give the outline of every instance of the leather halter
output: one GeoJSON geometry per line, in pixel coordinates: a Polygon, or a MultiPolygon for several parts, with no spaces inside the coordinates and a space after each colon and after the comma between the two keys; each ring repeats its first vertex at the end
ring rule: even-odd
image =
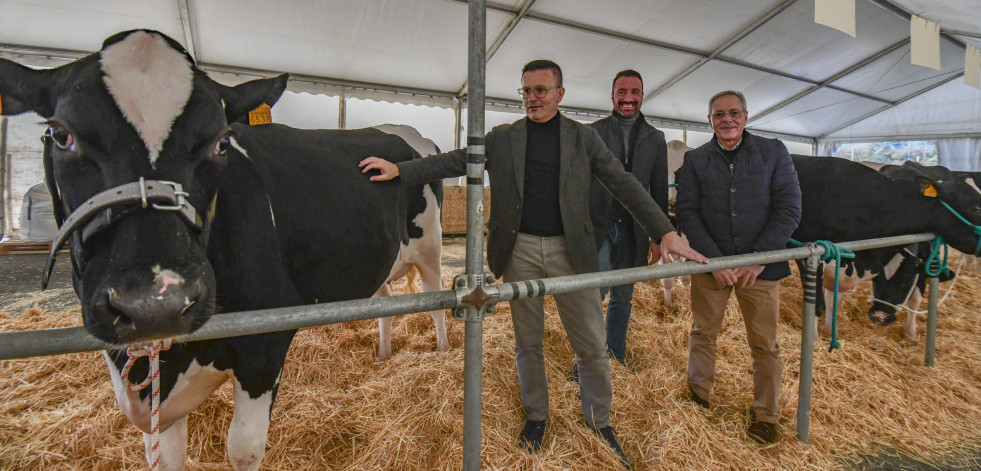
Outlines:
{"type": "Polygon", "coordinates": [[[138,181],[121,185],[99,193],[84,202],[65,219],[64,214],[69,210],[61,197],[60,191],[54,179],[50,151],[52,139],[49,132],[42,137],[44,144],[43,160],[46,184],[52,197],[55,217],[59,230],[54,239],[43,271],[41,289],[46,289],[58,253],[70,237],[75,273],[79,278],[86,262],[82,256],[82,246],[92,236],[105,230],[117,221],[142,210],[172,211],[177,213],[192,227],[199,231],[199,244],[206,248],[216,202],[216,193],[204,218],[186,199],[188,195],[179,183],[160,180],[145,180],[142,176],[138,181]]]}

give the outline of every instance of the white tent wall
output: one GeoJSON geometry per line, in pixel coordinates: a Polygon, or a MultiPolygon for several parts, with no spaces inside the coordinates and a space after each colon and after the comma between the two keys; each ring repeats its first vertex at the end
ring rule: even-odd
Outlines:
{"type": "Polygon", "coordinates": [[[45,129],[42,118],[33,113],[26,113],[21,115],[8,117],[7,132],[7,153],[11,155],[11,176],[10,201],[5,203],[10,205],[12,216],[10,222],[10,232],[7,236],[19,236],[21,211],[25,195],[31,187],[44,181],[44,176],[42,162],[42,147],[40,139],[45,129]]]}
{"type": "MultiPolygon", "coordinates": [[[[550,58],[562,65],[567,92],[562,106],[578,120],[589,121],[610,112],[610,81],[618,69],[634,68],[644,76],[646,99],[642,110],[657,127],[695,147],[712,137],[705,121],[708,97],[723,89],[743,90],[748,100],[751,131],[781,138],[794,153],[810,154],[811,142],[828,140],[841,142],[957,138],[981,138],[981,92],[963,83],[964,43],[981,46],[981,7],[976,0],[856,0],[856,38],[813,22],[814,0],[686,0],[618,0],[610,3],[581,0],[506,0],[488,2],[486,89],[488,101],[512,108],[488,107],[486,129],[521,118],[517,90],[522,66],[531,59],[550,58]],[[941,28],[941,71],[909,64],[909,14],[938,23],[941,28]]],[[[193,0],[156,2],[115,0],[51,0],[44,2],[0,1],[0,56],[30,65],[58,65],[98,49],[105,38],[119,31],[135,28],[156,29],[186,45],[199,64],[218,80],[229,84],[286,71],[292,75],[289,91],[273,111],[275,120],[306,128],[351,128],[387,122],[413,124],[445,150],[465,141],[465,116],[454,120],[455,109],[467,99],[467,0],[288,0],[276,3],[257,0],[193,0]],[[314,93],[309,99],[298,99],[293,93],[314,93]]],[[[960,157],[963,167],[981,168],[977,155],[960,157]]],[[[29,132],[30,149],[39,153],[35,132],[29,132]]]]}
{"type": "Polygon", "coordinates": [[[319,94],[301,93],[286,91],[272,108],[272,118],[274,122],[302,129],[338,129],[340,100],[339,96],[331,96],[319,94]]]}
{"type": "Polygon", "coordinates": [[[942,139],[937,141],[938,153],[938,160],[940,164],[952,170],[965,171],[981,171],[981,138],[961,138],[957,139],[942,139]]]}

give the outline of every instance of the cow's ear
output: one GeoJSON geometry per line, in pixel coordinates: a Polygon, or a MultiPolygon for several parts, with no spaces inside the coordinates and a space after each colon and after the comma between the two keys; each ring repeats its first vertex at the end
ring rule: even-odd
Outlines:
{"type": "Polygon", "coordinates": [[[51,70],[35,70],[5,59],[0,59],[0,115],[16,115],[29,111],[33,111],[45,118],[50,118],[54,112],[54,101],[50,96],[51,70]]]}
{"type": "Polygon", "coordinates": [[[277,102],[286,88],[288,80],[288,73],[276,77],[251,81],[232,87],[228,87],[218,84],[218,91],[224,103],[226,118],[228,122],[237,121],[247,116],[248,112],[264,103],[272,106],[277,102]]]}

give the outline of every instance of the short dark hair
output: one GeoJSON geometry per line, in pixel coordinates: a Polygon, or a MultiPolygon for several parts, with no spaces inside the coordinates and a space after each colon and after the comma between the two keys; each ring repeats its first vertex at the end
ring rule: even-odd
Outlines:
{"type": "Polygon", "coordinates": [[[712,106],[717,99],[724,96],[730,95],[735,96],[740,100],[742,107],[743,111],[747,111],[746,101],[745,97],[741,92],[733,90],[726,90],[716,94],[710,99],[708,107],[709,107],[709,114],[713,113],[712,112],[712,106]]]}
{"type": "Polygon", "coordinates": [[[534,60],[526,64],[522,70],[522,76],[525,73],[540,70],[551,70],[553,73],[557,81],[557,87],[562,87],[563,80],[561,68],[554,61],[543,59],[534,60]]]}
{"type": "Polygon", "coordinates": [[[611,90],[615,92],[615,84],[618,79],[622,77],[634,77],[638,78],[641,82],[643,89],[643,79],[639,72],[632,69],[626,69],[617,73],[614,78],[611,86],[611,90]]]}

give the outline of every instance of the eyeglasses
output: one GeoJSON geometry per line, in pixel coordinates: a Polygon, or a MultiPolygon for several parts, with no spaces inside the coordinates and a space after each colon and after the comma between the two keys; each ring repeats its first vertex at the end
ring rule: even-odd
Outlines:
{"type": "Polygon", "coordinates": [[[523,98],[528,98],[532,93],[538,98],[544,98],[550,90],[561,88],[559,87],[547,87],[539,86],[532,88],[521,88],[517,89],[519,95],[523,98]]]}
{"type": "Polygon", "coordinates": [[[735,109],[737,110],[723,111],[716,111],[710,115],[716,120],[721,120],[725,118],[727,114],[733,119],[739,120],[745,115],[746,111],[735,109]]]}

